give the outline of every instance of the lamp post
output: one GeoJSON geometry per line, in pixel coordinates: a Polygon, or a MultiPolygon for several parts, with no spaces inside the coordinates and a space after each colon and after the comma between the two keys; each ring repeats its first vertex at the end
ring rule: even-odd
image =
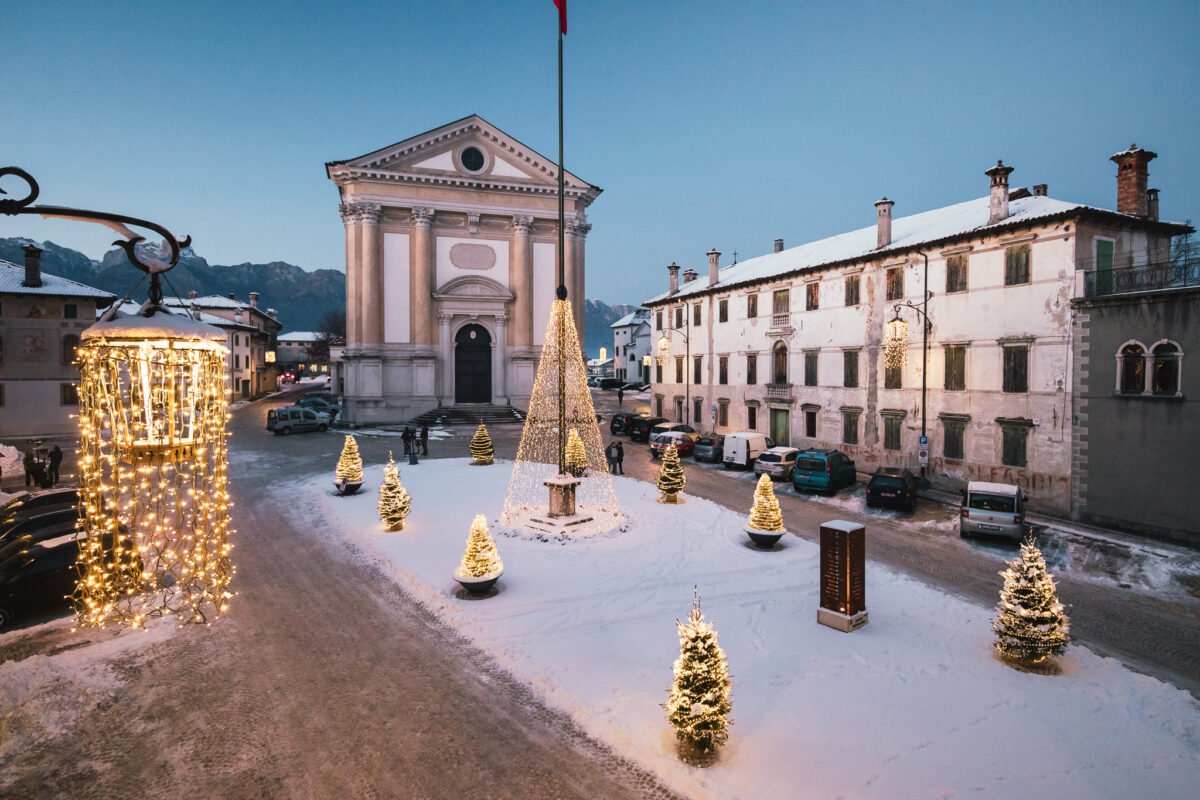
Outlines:
{"type": "MultiPolygon", "coordinates": [[[[917,252],[924,258],[924,285],[923,300],[919,307],[910,300],[894,305],[894,318],[887,323],[885,358],[886,365],[890,367],[901,366],[907,361],[907,326],[900,316],[901,307],[906,307],[918,313],[923,321],[921,391],[921,437],[927,443],[927,370],[928,338],[932,325],[927,310],[927,305],[933,294],[928,288],[928,256],[923,252],[917,252]]],[[[923,462],[920,466],[920,488],[928,488],[929,482],[926,476],[927,466],[923,462]]]]}
{"type": "Polygon", "coordinates": [[[685,389],[685,406],[681,422],[687,422],[687,418],[690,414],[690,384],[687,371],[690,367],[690,318],[686,301],[683,301],[682,308],[686,332],[675,327],[669,327],[658,340],[658,363],[663,366],[671,357],[671,341],[668,334],[676,333],[683,338],[685,345],[685,361],[683,374],[685,389]]]}

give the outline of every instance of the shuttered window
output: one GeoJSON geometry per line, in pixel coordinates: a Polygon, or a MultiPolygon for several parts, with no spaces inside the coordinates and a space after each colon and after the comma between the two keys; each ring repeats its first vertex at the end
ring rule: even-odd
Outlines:
{"type": "Polygon", "coordinates": [[[887,270],[886,277],[886,299],[890,301],[903,299],[904,293],[904,276],[902,267],[896,267],[887,270]]]}
{"type": "Polygon", "coordinates": [[[889,415],[883,417],[884,427],[884,450],[897,451],[901,449],[901,429],[902,417],[889,415]]]}
{"type": "Polygon", "coordinates": [[[859,385],[859,351],[844,351],[844,387],[851,388],[857,388],[859,385]]]}
{"type": "Polygon", "coordinates": [[[818,383],[818,360],[819,354],[814,351],[804,353],[804,380],[805,386],[816,386],[818,383]]]}
{"type": "Polygon", "coordinates": [[[859,304],[860,300],[860,277],[857,275],[851,275],[846,277],[845,282],[845,306],[855,306],[859,304]]]}
{"type": "Polygon", "coordinates": [[[1011,393],[1023,393],[1028,391],[1028,356],[1029,352],[1027,346],[1005,346],[1003,350],[1003,391],[1011,393]]]}
{"type": "Polygon", "coordinates": [[[968,290],[968,257],[965,253],[947,257],[946,264],[947,274],[946,293],[960,293],[968,290]]]}
{"type": "Polygon", "coordinates": [[[817,310],[819,306],[819,283],[813,282],[806,285],[806,310],[817,310]]]}
{"type": "Polygon", "coordinates": [[[964,452],[964,442],[965,422],[961,420],[953,420],[945,419],[943,423],[943,454],[946,459],[962,460],[964,452]]]}
{"type": "Polygon", "coordinates": [[[1022,244],[1005,248],[1005,285],[1025,284],[1030,282],[1030,271],[1031,249],[1029,244],[1022,244]]]}
{"type": "Polygon", "coordinates": [[[948,391],[960,391],[965,390],[965,358],[966,350],[965,346],[956,345],[945,347],[945,366],[944,389],[948,391]]]}
{"type": "Polygon", "coordinates": [[[1025,426],[1011,425],[1002,425],[1002,463],[1008,466],[1027,467],[1027,441],[1029,429],[1025,426]]]}
{"type": "Polygon", "coordinates": [[[758,358],[757,354],[749,354],[747,357],[747,385],[753,385],[757,383],[757,362],[758,358]]]}
{"type": "Polygon", "coordinates": [[[842,440],[844,444],[855,445],[858,443],[858,430],[859,412],[855,411],[845,411],[843,414],[843,435],[842,440]]]}

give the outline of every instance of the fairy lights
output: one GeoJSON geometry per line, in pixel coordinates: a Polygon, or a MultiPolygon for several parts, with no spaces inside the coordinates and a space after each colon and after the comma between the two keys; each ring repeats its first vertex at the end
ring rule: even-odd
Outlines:
{"type": "Polygon", "coordinates": [[[502,524],[519,529],[527,528],[529,520],[546,515],[548,490],[544,482],[558,474],[559,409],[558,369],[560,320],[563,334],[562,354],[565,362],[564,401],[568,441],[574,433],[582,443],[585,467],[576,490],[576,512],[593,518],[588,530],[594,532],[611,529],[621,521],[621,515],[609,473],[569,301],[556,300],[552,308],[526,419],[501,518],[502,524]]]}
{"type": "Polygon", "coordinates": [[[899,317],[898,310],[896,316],[886,324],[885,343],[885,365],[892,369],[907,365],[908,337],[907,323],[899,317]]]}
{"type": "Polygon", "coordinates": [[[141,628],[149,618],[176,614],[180,624],[205,623],[228,608],[232,575],[226,437],[227,402],[224,332],[147,303],[135,317],[113,313],[84,332],[77,353],[81,376],[79,391],[80,454],[80,528],[84,535],[77,564],[79,581],[73,598],[79,625],[101,627],[110,622],[141,628]]]}

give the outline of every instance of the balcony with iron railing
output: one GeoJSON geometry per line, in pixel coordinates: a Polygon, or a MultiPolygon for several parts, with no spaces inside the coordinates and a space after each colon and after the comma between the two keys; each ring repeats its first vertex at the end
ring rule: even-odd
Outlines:
{"type": "Polygon", "coordinates": [[[1082,296],[1088,298],[1181,288],[1200,287],[1200,256],[1153,263],[1149,263],[1113,269],[1092,269],[1083,273],[1082,296]]]}

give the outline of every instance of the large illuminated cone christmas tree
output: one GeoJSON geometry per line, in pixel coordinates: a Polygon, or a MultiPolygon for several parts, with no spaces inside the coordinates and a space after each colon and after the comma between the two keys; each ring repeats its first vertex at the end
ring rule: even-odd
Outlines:
{"type": "Polygon", "coordinates": [[[769,475],[764,474],[760,478],[755,491],[753,504],[748,524],[750,528],[767,532],[778,532],[784,530],[782,515],[773,488],[773,483],[769,475]]]}
{"type": "Polygon", "coordinates": [[[477,465],[488,465],[493,463],[494,451],[490,436],[482,420],[469,444],[469,451],[473,459],[473,463],[477,465]]]}
{"type": "Polygon", "coordinates": [[[528,411],[501,519],[503,524],[516,528],[536,529],[537,520],[546,518],[549,501],[547,481],[555,478],[568,463],[560,464],[560,446],[564,462],[573,433],[582,446],[582,462],[576,447],[572,470],[583,464],[575,491],[576,516],[592,518],[585,527],[573,526],[572,530],[593,533],[615,527],[622,519],[606,461],[570,301],[555,299],[546,329],[528,411]]]}
{"type": "Polygon", "coordinates": [[[1021,544],[1020,556],[1009,563],[1008,568],[1000,573],[1005,579],[994,627],[997,635],[996,649],[1002,654],[1013,659],[1040,662],[1049,656],[1061,654],[1065,650],[1069,640],[1069,623],[1057,598],[1053,579],[1047,571],[1043,555],[1030,538],[1021,544]]]}
{"type": "Polygon", "coordinates": [[[678,502],[677,495],[685,488],[686,480],[675,445],[671,443],[663,452],[661,464],[657,481],[657,487],[662,494],[662,502],[674,503],[678,502]]]}
{"type": "Polygon", "coordinates": [[[712,623],[704,621],[697,592],[686,622],[677,622],[681,651],[680,657],[674,662],[674,679],[665,708],[678,740],[702,755],[713,751],[727,740],[728,716],[732,707],[728,668],[725,654],[718,642],[718,636],[712,623]]]}
{"type": "Polygon", "coordinates": [[[398,470],[394,463],[391,452],[389,452],[389,461],[384,469],[384,480],[380,487],[378,506],[381,519],[390,531],[401,531],[404,526],[404,520],[410,512],[411,498],[401,483],[398,470]]]}
{"type": "Polygon", "coordinates": [[[363,479],[362,461],[356,441],[352,435],[346,435],[344,446],[337,465],[335,474],[338,482],[361,483],[363,479]]]}
{"type": "Polygon", "coordinates": [[[568,436],[565,453],[567,472],[576,477],[581,477],[587,469],[587,461],[585,449],[577,430],[571,429],[568,436]]]}
{"type": "Polygon", "coordinates": [[[455,573],[455,578],[482,578],[499,574],[503,569],[503,565],[496,549],[495,543],[488,530],[485,516],[479,513],[473,520],[465,552],[455,573]]]}

